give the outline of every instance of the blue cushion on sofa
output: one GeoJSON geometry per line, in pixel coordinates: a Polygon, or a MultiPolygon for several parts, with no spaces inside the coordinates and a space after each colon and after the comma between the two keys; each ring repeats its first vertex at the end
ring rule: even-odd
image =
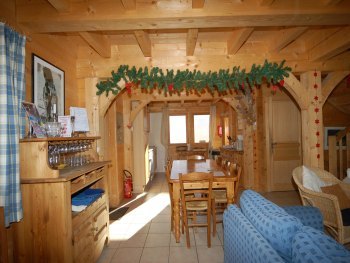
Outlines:
{"type": "Polygon", "coordinates": [[[326,235],[322,232],[308,226],[304,226],[301,230],[297,232],[293,240],[292,245],[292,252],[293,262],[298,263],[310,262],[311,263],[346,263],[350,262],[350,252],[340,244],[330,237],[326,235]]]}
{"type": "Polygon", "coordinates": [[[282,257],[288,262],[291,262],[292,250],[292,241],[295,233],[303,227],[302,223],[295,217],[288,214],[285,210],[266,199],[259,194],[251,190],[245,190],[240,197],[240,206],[243,213],[254,226],[279,254],[282,257]]]}
{"type": "Polygon", "coordinates": [[[257,262],[272,263],[285,262],[272,247],[247,219],[236,205],[229,205],[224,214],[224,218],[223,222],[224,226],[224,256],[225,254],[224,263],[238,263],[257,262]]]}
{"type": "Polygon", "coordinates": [[[324,231],[323,218],[322,214],[318,208],[317,207],[309,206],[285,206],[287,207],[282,207],[287,213],[298,218],[304,226],[309,226],[321,231],[324,231]]]}

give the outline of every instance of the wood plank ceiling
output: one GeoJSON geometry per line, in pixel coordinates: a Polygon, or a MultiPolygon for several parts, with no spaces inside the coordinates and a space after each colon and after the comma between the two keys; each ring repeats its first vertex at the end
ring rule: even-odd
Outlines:
{"type": "Polygon", "coordinates": [[[226,56],[231,59],[236,57],[242,67],[261,62],[265,59],[278,62],[285,59],[296,75],[303,71],[317,69],[326,72],[338,70],[350,70],[350,0],[297,0],[293,1],[281,0],[89,0],[16,0],[17,21],[30,33],[62,35],[81,38],[82,45],[88,45],[103,58],[111,58],[111,46],[118,48],[127,45],[138,45],[144,57],[153,58],[157,45],[174,45],[179,47],[178,55],[188,57],[200,56],[204,49],[212,55],[226,56]]]}

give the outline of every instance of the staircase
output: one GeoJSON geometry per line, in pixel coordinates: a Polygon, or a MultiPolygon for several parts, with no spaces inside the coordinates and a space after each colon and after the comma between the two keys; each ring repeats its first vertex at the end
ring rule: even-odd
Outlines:
{"type": "Polygon", "coordinates": [[[343,130],[339,131],[336,135],[328,136],[328,141],[329,147],[328,151],[329,157],[329,172],[336,176],[341,180],[346,176],[346,168],[350,168],[350,127],[347,127],[343,130]]]}

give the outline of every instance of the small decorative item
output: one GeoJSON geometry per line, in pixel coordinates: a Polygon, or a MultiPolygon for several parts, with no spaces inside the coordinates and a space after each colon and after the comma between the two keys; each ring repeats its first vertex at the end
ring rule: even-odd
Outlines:
{"type": "Polygon", "coordinates": [[[61,136],[64,137],[71,137],[72,133],[72,127],[71,116],[67,115],[69,116],[58,116],[58,122],[61,123],[61,136]]]}
{"type": "Polygon", "coordinates": [[[61,133],[61,123],[59,122],[48,122],[45,124],[46,132],[48,137],[60,137],[61,133]]]}
{"type": "Polygon", "coordinates": [[[29,127],[28,137],[33,137],[42,138],[46,137],[45,131],[42,126],[43,126],[43,124],[40,117],[37,109],[35,104],[28,102],[24,102],[23,100],[22,104],[22,108],[23,107],[26,113],[27,119],[28,117],[29,127]]]}
{"type": "Polygon", "coordinates": [[[34,104],[37,106],[40,117],[44,122],[48,122],[57,121],[57,115],[64,115],[64,71],[58,68],[34,54],[33,55],[32,66],[33,74],[32,78],[33,82],[33,92],[34,104]]]}

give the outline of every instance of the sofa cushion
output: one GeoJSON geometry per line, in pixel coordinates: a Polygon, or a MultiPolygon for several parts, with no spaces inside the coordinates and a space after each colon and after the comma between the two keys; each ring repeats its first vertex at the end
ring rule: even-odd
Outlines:
{"type": "Polygon", "coordinates": [[[293,239],[292,246],[292,256],[293,262],[298,263],[310,262],[321,263],[345,263],[350,262],[350,252],[340,244],[330,237],[326,235],[322,232],[310,227],[305,226],[300,230],[298,231],[293,239]]]}
{"type": "Polygon", "coordinates": [[[295,234],[303,226],[299,219],[288,214],[285,210],[266,199],[259,194],[251,190],[245,190],[240,197],[240,206],[243,213],[252,224],[281,256],[287,261],[290,262],[292,253],[291,248],[292,241],[295,234]]]}
{"type": "Polygon", "coordinates": [[[284,260],[280,257],[276,251],[262,235],[256,229],[242,213],[240,209],[235,205],[229,205],[227,209],[225,210],[223,218],[224,232],[224,262],[231,263],[231,262],[238,263],[245,263],[258,262],[271,263],[284,262],[284,260]]]}
{"type": "Polygon", "coordinates": [[[289,214],[298,218],[304,226],[309,226],[314,228],[320,231],[324,231],[323,218],[322,214],[318,208],[317,207],[307,206],[287,206],[282,208],[289,214]]]}

